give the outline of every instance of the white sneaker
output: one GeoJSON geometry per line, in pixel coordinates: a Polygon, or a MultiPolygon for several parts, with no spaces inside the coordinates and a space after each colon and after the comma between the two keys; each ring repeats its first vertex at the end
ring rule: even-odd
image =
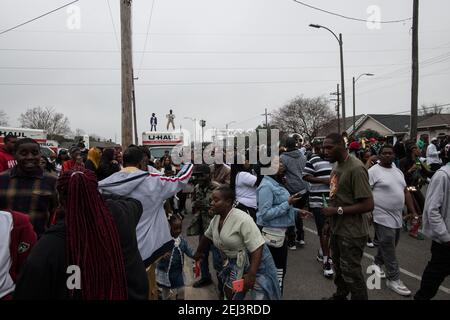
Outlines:
{"type": "Polygon", "coordinates": [[[367,247],[372,248],[373,248],[376,246],[372,243],[374,242],[368,242],[366,243],[367,247]]]}
{"type": "Polygon", "coordinates": [[[411,295],[411,291],[407,288],[401,280],[394,281],[388,280],[386,280],[386,284],[388,288],[400,295],[405,296],[409,296],[411,295]]]}
{"type": "Polygon", "coordinates": [[[328,259],[326,263],[323,266],[323,273],[326,278],[332,278],[334,274],[333,267],[331,259],[328,259]]]}
{"type": "Polygon", "coordinates": [[[298,248],[294,245],[290,246],[287,247],[291,250],[295,250],[298,248]]]}
{"type": "Polygon", "coordinates": [[[381,268],[381,267],[375,264],[373,264],[373,268],[375,272],[376,275],[381,279],[387,278],[386,277],[385,273],[381,268]]]}
{"type": "Polygon", "coordinates": [[[300,240],[299,242],[298,240],[299,245],[304,246],[306,244],[304,240],[300,240]]]}

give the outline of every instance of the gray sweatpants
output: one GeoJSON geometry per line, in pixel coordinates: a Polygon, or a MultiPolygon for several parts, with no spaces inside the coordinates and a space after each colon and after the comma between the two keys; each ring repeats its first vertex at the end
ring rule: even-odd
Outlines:
{"type": "Polygon", "coordinates": [[[400,278],[400,274],[398,261],[396,257],[396,247],[399,241],[401,228],[397,229],[391,228],[375,223],[374,222],[375,231],[378,243],[378,252],[375,258],[375,264],[380,266],[385,265],[386,272],[386,276],[388,280],[395,281],[400,278]]]}

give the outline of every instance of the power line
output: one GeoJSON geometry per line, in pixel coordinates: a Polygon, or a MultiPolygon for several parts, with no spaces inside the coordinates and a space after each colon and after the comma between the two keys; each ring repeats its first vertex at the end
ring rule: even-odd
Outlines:
{"type": "Polygon", "coordinates": [[[13,27],[0,32],[0,36],[1,35],[8,32],[18,28],[22,26],[32,22],[50,14],[68,6],[79,1],[80,0],[76,0],[69,3],[55,9],[41,15],[37,17],[20,24],[13,27]]]}
{"type": "Polygon", "coordinates": [[[120,49],[120,42],[117,33],[113,17],[112,11],[109,0],[106,0],[109,10],[109,14],[111,22],[113,27],[114,33],[116,40],[118,48],[119,51],[120,49]]]}
{"type": "MultiPolygon", "coordinates": [[[[258,81],[215,81],[207,82],[209,81],[191,82],[170,82],[138,83],[138,86],[179,86],[202,85],[226,85],[257,84],[295,84],[300,83],[304,84],[328,82],[335,82],[337,79],[332,79],[328,80],[324,79],[319,79],[317,80],[300,80],[258,81]]],[[[0,83],[0,86],[119,86],[121,83],[10,83],[4,82],[6,83],[0,83]]],[[[426,76],[431,76],[448,75],[446,74],[432,74],[426,76]]]]}
{"type": "Polygon", "coordinates": [[[152,3],[147,28],[146,36],[145,40],[144,49],[141,57],[141,61],[138,69],[137,71],[138,75],[142,67],[144,59],[144,55],[146,50],[151,26],[151,22],[152,18],[154,5],[156,1],[157,0],[153,0],[152,3]]]}
{"type": "MultiPolygon", "coordinates": [[[[292,70],[315,69],[334,69],[340,67],[335,65],[323,66],[324,65],[316,66],[309,66],[291,66],[269,67],[147,67],[141,68],[141,70],[162,71],[242,71],[265,70],[292,70]]],[[[0,70],[43,70],[62,71],[66,70],[73,71],[88,71],[97,70],[101,71],[118,70],[122,69],[118,67],[48,67],[6,66],[0,66],[0,70]]],[[[374,64],[372,65],[348,65],[347,68],[359,68],[374,67],[397,66],[400,64],[374,64]]]]}
{"type": "MultiPolygon", "coordinates": [[[[159,32],[151,32],[150,35],[153,36],[181,37],[179,36],[188,37],[326,37],[328,36],[312,33],[241,33],[206,33],[168,32],[163,33],[159,32]]],[[[21,33],[49,33],[74,34],[86,34],[99,35],[112,34],[115,32],[107,31],[77,31],[49,30],[15,30],[12,32],[21,33]]],[[[352,36],[371,37],[385,37],[386,35],[382,33],[358,33],[346,32],[345,36],[348,37],[352,36]]],[[[434,33],[448,33],[450,29],[440,29],[438,30],[434,30],[420,31],[419,34],[434,33]]],[[[134,32],[133,36],[145,36],[147,32],[134,32]]],[[[397,34],[402,35],[408,35],[404,32],[389,32],[390,36],[397,34]]]]}
{"type": "Polygon", "coordinates": [[[372,21],[364,19],[356,18],[347,16],[337,13],[333,12],[313,6],[298,0],[292,0],[295,2],[302,5],[312,9],[320,11],[329,14],[343,18],[350,20],[362,22],[372,22],[386,24],[394,23],[398,23],[408,21],[413,19],[411,17],[409,18],[397,20],[379,21],[372,21]]]}
{"type": "MultiPolygon", "coordinates": [[[[177,86],[192,85],[229,85],[252,84],[287,84],[306,83],[329,82],[334,82],[337,80],[333,79],[333,80],[296,80],[264,81],[229,81],[207,82],[169,82],[157,83],[159,82],[151,83],[138,83],[137,86],[160,86],[173,85],[177,86]]],[[[0,86],[120,86],[120,83],[0,83],[0,86]]]]}
{"type": "MultiPolygon", "coordinates": [[[[157,50],[147,51],[137,50],[133,53],[156,54],[316,54],[320,53],[325,54],[335,54],[335,51],[331,50],[310,50],[288,51],[228,51],[212,50],[208,51],[184,50],[157,50]]],[[[121,53],[117,50],[84,49],[43,49],[21,48],[0,48],[0,51],[9,52],[7,51],[37,52],[60,53],[121,53]]],[[[347,53],[378,53],[411,51],[408,49],[370,49],[366,50],[346,50],[347,53]]],[[[442,48],[421,48],[421,50],[435,50],[447,48],[448,47],[442,48]]]]}
{"type": "MultiPolygon", "coordinates": [[[[410,69],[406,67],[402,67],[402,68],[397,69],[381,75],[381,77],[377,77],[369,82],[366,82],[360,85],[364,88],[372,86],[375,83],[381,79],[391,76],[396,75],[403,75],[407,74],[411,71],[410,69]]],[[[423,60],[420,63],[420,68],[426,68],[434,65],[440,63],[444,62],[450,59],[450,52],[448,52],[434,57],[423,60]]],[[[387,86],[384,86],[380,88],[383,88],[387,86]]]]}
{"type": "MultiPolygon", "coordinates": [[[[410,79],[409,75],[408,77],[405,78],[399,81],[389,84],[374,88],[362,92],[357,94],[357,96],[363,95],[377,91],[382,89],[389,88],[403,84],[409,84],[404,82],[410,79]]],[[[434,76],[441,76],[450,74],[448,73],[432,73],[430,74],[426,74],[421,76],[420,79],[421,79],[434,76]]],[[[392,78],[384,78],[387,79],[395,79],[395,77],[390,77],[392,78]]]]}

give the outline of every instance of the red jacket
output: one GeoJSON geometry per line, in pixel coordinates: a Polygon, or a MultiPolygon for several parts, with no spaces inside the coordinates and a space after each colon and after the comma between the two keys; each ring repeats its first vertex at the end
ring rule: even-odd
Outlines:
{"type": "MultiPolygon", "coordinates": [[[[10,276],[13,283],[17,282],[20,272],[32,248],[35,244],[37,240],[37,237],[35,233],[29,217],[28,215],[22,213],[11,211],[6,211],[12,215],[12,229],[10,233],[10,240],[9,255],[11,260],[11,264],[9,271],[10,276]]],[[[0,300],[12,300],[12,294],[8,294],[0,298],[0,300]]]]}
{"type": "Polygon", "coordinates": [[[16,161],[14,156],[10,153],[3,148],[5,147],[0,147],[0,172],[2,172],[12,168],[16,165],[16,161]]]}
{"type": "Polygon", "coordinates": [[[13,281],[16,282],[21,269],[32,248],[35,244],[37,240],[36,234],[30,221],[30,217],[25,214],[13,211],[11,211],[13,219],[13,228],[11,232],[10,253],[12,262],[10,270],[10,274],[13,281]]]}

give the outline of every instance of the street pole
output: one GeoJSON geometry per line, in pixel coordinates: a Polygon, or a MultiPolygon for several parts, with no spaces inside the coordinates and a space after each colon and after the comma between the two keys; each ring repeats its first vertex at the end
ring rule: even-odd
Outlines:
{"type": "Polygon", "coordinates": [[[264,116],[265,116],[265,124],[267,130],[268,128],[268,115],[270,115],[272,114],[267,112],[267,108],[265,108],[265,113],[261,115],[264,116]]]}
{"type": "Polygon", "coordinates": [[[122,122],[121,126],[122,146],[125,148],[132,144],[132,129],[133,125],[132,120],[132,81],[133,83],[132,74],[132,48],[131,25],[131,0],[121,0],[120,3],[121,27],[121,50],[122,92],[122,122]]]}
{"type": "Polygon", "coordinates": [[[338,133],[341,134],[340,117],[340,91],[339,84],[337,84],[337,109],[338,125],[338,133]]]}
{"type": "Polygon", "coordinates": [[[355,134],[356,127],[355,112],[356,109],[355,104],[355,77],[353,77],[353,134],[355,134]]]}
{"type": "Polygon", "coordinates": [[[339,133],[341,132],[340,129],[340,101],[339,82],[337,85],[337,90],[336,92],[332,92],[331,95],[336,96],[337,96],[337,99],[331,99],[331,101],[336,101],[337,103],[335,111],[337,112],[337,129],[339,133]]]}
{"type": "Polygon", "coordinates": [[[419,75],[419,68],[418,45],[418,33],[419,11],[419,0],[414,0],[413,4],[413,8],[412,45],[412,76],[411,99],[411,109],[410,132],[410,138],[415,140],[417,137],[418,111],[418,97],[419,75]]]}
{"type": "MultiPolygon", "coordinates": [[[[340,52],[340,62],[341,80],[342,102],[342,111],[343,125],[344,127],[343,129],[344,133],[347,129],[346,124],[346,113],[345,109],[346,105],[345,100],[345,91],[344,70],[343,48],[343,38],[341,33],[339,33],[339,37],[330,29],[324,26],[317,24],[310,24],[309,26],[313,28],[319,29],[321,28],[325,29],[331,33],[335,37],[339,44],[340,52]]],[[[342,134],[341,132],[338,133],[342,134]]]]}
{"type": "Polygon", "coordinates": [[[135,88],[135,80],[139,79],[138,78],[134,78],[134,70],[132,70],[132,94],[133,110],[133,114],[134,132],[134,136],[135,140],[134,144],[137,145],[138,145],[138,139],[137,126],[136,107],[135,88]]]}
{"type": "Polygon", "coordinates": [[[346,108],[345,99],[345,89],[344,74],[344,70],[343,51],[343,42],[342,35],[340,32],[339,36],[340,54],[340,60],[341,76],[341,80],[342,100],[342,108],[343,128],[344,126],[343,131],[347,131],[346,120],[346,111],[345,106],[346,108]]]}
{"type": "Polygon", "coordinates": [[[356,132],[356,109],[355,104],[356,106],[355,99],[355,87],[356,83],[361,77],[366,76],[374,76],[374,74],[372,73],[362,73],[364,74],[360,74],[355,80],[355,77],[353,77],[353,134],[357,133],[356,132]]]}
{"type": "Polygon", "coordinates": [[[268,127],[268,117],[267,108],[265,108],[265,116],[266,130],[268,127]]]}

